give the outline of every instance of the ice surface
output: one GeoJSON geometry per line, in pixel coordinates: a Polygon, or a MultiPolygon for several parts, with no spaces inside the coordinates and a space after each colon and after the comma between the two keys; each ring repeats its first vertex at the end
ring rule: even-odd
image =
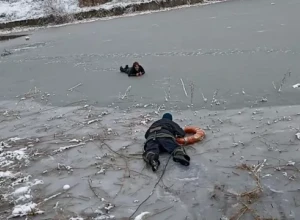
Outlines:
{"type": "Polygon", "coordinates": [[[294,135],[299,132],[300,106],[271,107],[252,109],[248,108],[219,111],[200,109],[179,110],[159,108],[144,104],[137,105],[125,111],[111,108],[99,108],[95,106],[88,110],[82,106],[57,107],[49,106],[26,100],[17,106],[14,102],[3,102],[1,106],[9,111],[13,109],[19,112],[20,118],[0,123],[3,139],[7,144],[10,137],[27,137],[35,146],[31,148],[24,148],[24,139],[15,142],[12,148],[3,148],[1,158],[11,155],[11,165],[2,168],[1,174],[6,181],[1,184],[4,201],[14,203],[15,207],[11,210],[13,215],[26,215],[31,207],[40,213],[44,210],[47,218],[55,219],[54,207],[67,207],[65,212],[73,212],[72,216],[85,219],[91,217],[98,219],[128,218],[142,201],[148,197],[161,174],[169,156],[165,155],[160,156],[161,165],[157,173],[153,173],[144,163],[141,156],[143,151],[144,133],[153,121],[160,118],[165,111],[171,112],[176,122],[182,125],[195,125],[204,129],[207,135],[203,142],[186,148],[187,152],[191,157],[191,166],[183,167],[170,160],[163,178],[146,204],[142,205],[134,218],[145,212],[149,212],[159,219],[165,219],[169,217],[182,219],[202,216],[208,219],[219,219],[223,216],[232,216],[237,210],[239,201],[226,195],[235,195],[254,188],[256,184],[247,171],[235,168],[243,163],[255,167],[258,163],[257,172],[261,177],[261,184],[264,190],[262,197],[253,206],[259,214],[279,218],[282,213],[288,216],[291,211],[300,215],[299,207],[295,207],[292,190],[298,190],[297,178],[299,155],[299,141],[294,135]],[[100,116],[102,112],[107,112],[98,122],[87,125],[88,115],[100,116]],[[19,173],[17,179],[10,180],[10,175],[19,173]],[[63,185],[71,185],[67,191],[63,189],[63,185]],[[215,191],[223,185],[224,191],[215,191]],[[48,129],[42,129],[46,123],[48,129]],[[26,122],[26,126],[18,126],[26,122]],[[62,114],[65,117],[55,117],[62,114]],[[213,194],[217,199],[211,199],[213,194]]]}

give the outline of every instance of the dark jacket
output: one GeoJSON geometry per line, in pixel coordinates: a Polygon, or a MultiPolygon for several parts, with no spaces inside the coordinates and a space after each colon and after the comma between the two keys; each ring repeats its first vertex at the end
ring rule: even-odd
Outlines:
{"type": "Polygon", "coordinates": [[[144,69],[140,64],[139,66],[139,71],[136,71],[135,67],[134,69],[134,66],[130,68],[129,67],[128,73],[129,78],[131,76],[136,76],[137,73],[141,72],[143,76],[145,73],[144,69]]]}
{"type": "Polygon", "coordinates": [[[177,137],[181,138],[185,136],[185,132],[184,131],[178,124],[171,120],[162,118],[162,119],[159,120],[154,122],[147,131],[145,135],[146,140],[147,139],[151,133],[155,133],[156,132],[157,134],[162,133],[172,135],[173,137],[177,137]],[[159,129],[154,129],[157,128],[159,129]],[[152,130],[154,131],[151,131],[152,130]]]}

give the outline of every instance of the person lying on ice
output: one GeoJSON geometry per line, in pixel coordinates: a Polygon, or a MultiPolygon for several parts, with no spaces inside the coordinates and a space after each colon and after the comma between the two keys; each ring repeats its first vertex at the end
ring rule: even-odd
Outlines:
{"type": "Polygon", "coordinates": [[[132,66],[133,67],[128,67],[128,65],[124,66],[126,67],[124,69],[121,65],[120,69],[120,72],[126,73],[129,77],[132,76],[141,76],[145,74],[145,72],[143,68],[138,62],[134,62],[132,66]]]}
{"type": "Polygon", "coordinates": [[[165,113],[161,119],[153,123],[150,127],[145,134],[146,141],[144,147],[143,159],[151,166],[154,173],[158,168],[160,164],[159,157],[160,152],[166,152],[172,155],[174,161],[179,163],[185,166],[189,166],[190,162],[190,157],[186,153],[183,147],[180,146],[176,141],[175,137],[181,138],[185,136],[184,130],[176,123],[172,119],[172,115],[169,113],[165,113]]]}

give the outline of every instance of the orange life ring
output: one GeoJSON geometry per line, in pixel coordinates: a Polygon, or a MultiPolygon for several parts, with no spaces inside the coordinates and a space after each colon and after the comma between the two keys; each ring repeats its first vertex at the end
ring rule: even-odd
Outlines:
{"type": "Polygon", "coordinates": [[[184,128],[184,131],[188,134],[192,134],[194,135],[182,138],[176,138],[177,143],[181,144],[182,145],[188,145],[193,144],[200,141],[204,139],[205,135],[205,131],[199,128],[194,126],[188,126],[184,128]]]}

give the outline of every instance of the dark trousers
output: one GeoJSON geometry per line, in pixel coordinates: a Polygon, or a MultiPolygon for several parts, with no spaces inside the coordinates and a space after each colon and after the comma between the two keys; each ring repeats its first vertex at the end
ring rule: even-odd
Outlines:
{"type": "Polygon", "coordinates": [[[122,66],[120,69],[121,72],[128,74],[130,73],[131,67],[127,67],[129,66],[127,65],[123,68],[122,66]]]}
{"type": "Polygon", "coordinates": [[[149,152],[151,152],[158,155],[163,152],[171,153],[180,146],[176,143],[174,139],[170,138],[157,138],[154,140],[150,140],[146,143],[144,147],[145,153],[146,154],[149,152]]]}

